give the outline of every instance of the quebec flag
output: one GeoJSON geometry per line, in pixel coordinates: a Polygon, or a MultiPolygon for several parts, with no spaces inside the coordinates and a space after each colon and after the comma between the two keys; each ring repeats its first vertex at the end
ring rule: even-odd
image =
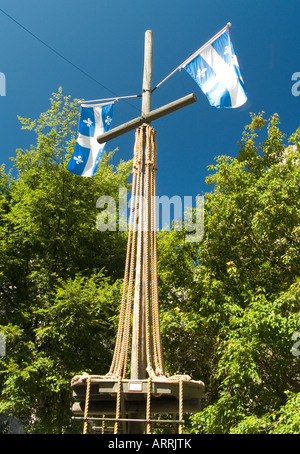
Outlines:
{"type": "Polygon", "coordinates": [[[231,42],[228,29],[226,29],[217,39],[207,46],[203,46],[203,50],[200,49],[198,54],[191,60],[189,60],[182,66],[198,84],[207,97],[211,105],[218,108],[220,107],[235,108],[239,107],[245,103],[247,99],[243,81],[234,49],[231,42]]]}
{"type": "Polygon", "coordinates": [[[77,140],[73,154],[67,166],[67,170],[75,174],[86,177],[92,177],[96,172],[104,151],[105,143],[100,145],[97,141],[98,136],[111,129],[111,125],[113,112],[113,103],[105,104],[81,104],[79,128],[77,140]]]}

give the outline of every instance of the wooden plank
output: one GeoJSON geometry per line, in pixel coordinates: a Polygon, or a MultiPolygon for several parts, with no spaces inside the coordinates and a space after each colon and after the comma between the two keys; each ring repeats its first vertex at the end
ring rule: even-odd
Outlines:
{"type": "MultiPolygon", "coordinates": [[[[179,409],[179,403],[177,399],[173,398],[166,399],[164,398],[151,398],[151,413],[156,414],[178,413],[179,409]]],[[[89,406],[89,415],[97,415],[101,416],[104,414],[108,414],[115,415],[116,405],[115,399],[111,401],[90,401],[89,406]]],[[[134,414],[136,415],[145,414],[146,410],[146,399],[141,400],[125,400],[124,403],[123,413],[131,415],[134,414]]],[[[183,413],[191,413],[198,412],[201,408],[201,399],[191,399],[183,401],[183,413]]],[[[72,414],[79,416],[84,414],[84,402],[74,402],[72,406],[72,414]]]]}
{"type": "MultiPolygon", "coordinates": [[[[104,380],[96,380],[91,382],[90,395],[91,400],[96,399],[110,398],[111,399],[115,398],[117,391],[117,381],[102,379],[104,380]]],[[[178,391],[179,387],[177,381],[165,380],[151,380],[151,395],[162,395],[166,397],[170,396],[178,398],[178,391]]],[[[121,385],[121,393],[127,396],[130,394],[136,394],[147,395],[147,390],[148,382],[146,379],[142,380],[135,380],[123,379],[121,385]],[[140,384],[139,391],[136,389],[132,391],[130,390],[131,384],[136,384],[140,384]]],[[[188,381],[183,381],[183,387],[184,397],[188,399],[198,398],[203,395],[205,388],[204,382],[199,381],[190,380],[188,381]]],[[[84,400],[86,391],[86,383],[79,383],[73,387],[73,395],[76,400],[84,400]]]]}
{"type": "Polygon", "coordinates": [[[95,421],[99,421],[118,422],[132,422],[161,423],[169,423],[184,424],[185,420],[177,420],[171,419],[173,420],[153,419],[143,419],[135,418],[131,419],[127,418],[110,418],[90,417],[85,418],[83,417],[72,417],[73,420],[95,421]]]}

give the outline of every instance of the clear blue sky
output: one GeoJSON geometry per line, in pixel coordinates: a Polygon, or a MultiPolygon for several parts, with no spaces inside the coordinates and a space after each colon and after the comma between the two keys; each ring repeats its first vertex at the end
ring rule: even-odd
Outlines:
{"type": "MultiPolygon", "coordinates": [[[[197,95],[197,103],[156,121],[153,125],[157,131],[158,155],[158,195],[196,196],[211,189],[204,182],[208,174],[207,165],[214,163],[214,157],[220,154],[236,156],[243,128],[249,121],[249,113],[264,110],[268,116],[276,112],[280,115],[283,130],[289,135],[300,125],[300,98],[292,95],[292,74],[300,70],[300,0],[213,0],[152,0],[148,2],[137,0],[53,0],[49,2],[38,0],[2,0],[0,7],[43,41],[99,82],[95,82],[57,55],[0,11],[0,71],[6,76],[6,96],[0,96],[1,161],[11,168],[10,156],[14,156],[17,148],[27,149],[32,141],[31,133],[21,130],[17,115],[34,118],[49,108],[49,97],[62,85],[64,94],[77,98],[92,99],[141,93],[145,30],[152,29],[154,38],[154,52],[153,85],[159,82],[229,22],[231,22],[230,35],[238,58],[248,95],[248,103],[237,109],[218,109],[211,107],[201,90],[185,71],[177,73],[153,93],[153,109],[193,92],[197,95]]],[[[138,116],[142,101],[138,98],[128,102],[120,101],[115,105],[113,127],[138,116]]],[[[116,159],[131,159],[133,150],[134,131],[107,144],[107,151],[119,147],[116,159]]]]}

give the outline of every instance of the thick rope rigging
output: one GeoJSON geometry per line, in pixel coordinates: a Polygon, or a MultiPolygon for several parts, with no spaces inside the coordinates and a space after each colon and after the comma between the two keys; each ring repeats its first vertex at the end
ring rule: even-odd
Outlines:
{"type": "Polygon", "coordinates": [[[145,124],[136,130],[133,165],[133,176],[128,238],[123,288],[117,337],[112,363],[108,376],[125,378],[127,371],[127,363],[130,339],[130,326],[131,320],[136,259],[137,238],[138,230],[142,228],[142,239],[144,246],[145,256],[143,281],[145,298],[144,302],[146,343],[146,353],[147,369],[149,376],[164,375],[164,369],[161,344],[158,307],[157,272],[156,233],[156,206],[155,202],[156,190],[156,131],[150,126],[145,124]],[[141,193],[141,184],[143,168],[143,152],[145,148],[145,185],[144,194],[141,193]],[[144,209],[144,220],[142,211],[144,209]]]}
{"type": "MultiPolygon", "coordinates": [[[[122,384],[128,372],[128,355],[132,335],[132,319],[136,271],[138,260],[138,248],[143,247],[142,284],[143,288],[141,293],[143,300],[145,342],[146,370],[148,374],[147,385],[146,414],[146,433],[151,433],[153,420],[150,419],[151,409],[151,390],[152,382],[159,381],[178,382],[179,422],[179,433],[182,433],[183,403],[183,381],[188,381],[192,378],[187,375],[174,375],[170,377],[165,373],[160,332],[158,290],[157,264],[156,219],[156,173],[157,169],[156,146],[156,132],[150,125],[144,124],[136,130],[134,150],[132,188],[127,247],[125,267],[118,328],[113,356],[109,372],[104,376],[84,374],[73,378],[71,383],[86,381],[86,393],[84,413],[84,426],[83,433],[87,433],[87,429],[90,393],[91,384],[104,379],[111,379],[117,382],[116,403],[114,425],[114,434],[118,433],[119,422],[124,421],[120,419],[122,384]],[[140,233],[141,242],[138,247],[138,237],[140,233]]],[[[102,434],[105,431],[103,419],[102,434]]]]}
{"type": "Polygon", "coordinates": [[[151,380],[165,380],[179,382],[180,379],[187,381],[192,379],[189,375],[174,375],[170,377],[165,373],[160,333],[157,269],[156,215],[156,173],[157,169],[156,146],[156,132],[149,124],[144,124],[136,130],[134,150],[132,190],[126,258],[124,277],[118,328],[113,356],[109,372],[102,376],[85,374],[73,377],[72,383],[88,379],[104,379],[109,378],[117,380],[125,378],[128,370],[128,355],[131,333],[131,325],[137,249],[137,238],[138,230],[142,228],[142,236],[145,248],[145,260],[143,280],[145,300],[144,300],[146,344],[146,370],[151,380]],[[143,150],[145,150],[145,166],[146,180],[144,195],[142,194],[143,150]],[[141,211],[144,202],[145,222],[140,222],[143,217],[141,211]]]}

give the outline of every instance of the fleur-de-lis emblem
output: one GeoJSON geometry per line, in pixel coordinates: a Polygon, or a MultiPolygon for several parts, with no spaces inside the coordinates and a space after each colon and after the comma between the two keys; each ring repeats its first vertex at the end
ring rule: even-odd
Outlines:
{"type": "Polygon", "coordinates": [[[225,48],[224,55],[229,54],[230,54],[230,47],[229,46],[225,46],[225,48]]]}
{"type": "Polygon", "coordinates": [[[105,121],[106,124],[109,125],[110,125],[111,121],[112,123],[112,118],[108,116],[107,117],[105,121]]]}
{"type": "Polygon", "coordinates": [[[84,121],[89,128],[93,123],[91,119],[89,117],[88,120],[83,120],[83,123],[84,121]]]}
{"type": "Polygon", "coordinates": [[[207,68],[206,68],[201,69],[203,70],[199,69],[198,69],[196,78],[197,77],[199,79],[205,76],[205,74],[207,70],[207,68]]]}
{"type": "Polygon", "coordinates": [[[77,158],[75,155],[74,159],[77,165],[81,163],[83,163],[82,156],[79,155],[77,158]]]}

